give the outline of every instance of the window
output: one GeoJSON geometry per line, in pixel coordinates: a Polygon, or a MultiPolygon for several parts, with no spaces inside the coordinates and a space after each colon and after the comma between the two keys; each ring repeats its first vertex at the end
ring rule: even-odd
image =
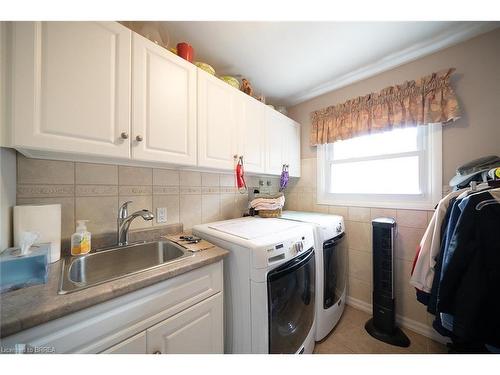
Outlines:
{"type": "Polygon", "coordinates": [[[430,124],[432,125],[398,129],[386,132],[368,135],[318,146],[318,203],[359,206],[432,209],[441,196],[441,124],[430,124]]]}

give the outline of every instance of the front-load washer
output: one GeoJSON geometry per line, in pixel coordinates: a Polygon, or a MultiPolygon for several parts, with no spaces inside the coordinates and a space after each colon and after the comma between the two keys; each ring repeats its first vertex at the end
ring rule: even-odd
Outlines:
{"type": "Polygon", "coordinates": [[[224,345],[226,353],[312,353],[314,347],[315,325],[315,263],[314,236],[311,226],[307,224],[270,218],[245,217],[236,219],[193,226],[193,234],[229,251],[229,255],[224,260],[224,308],[225,336],[224,345]]]}
{"type": "Polygon", "coordinates": [[[346,295],[347,257],[347,246],[344,240],[344,221],[342,216],[308,212],[290,211],[283,211],[281,219],[299,222],[308,223],[312,226],[314,232],[316,255],[316,325],[315,341],[319,341],[327,336],[338,322],[344,310],[346,295]]]}

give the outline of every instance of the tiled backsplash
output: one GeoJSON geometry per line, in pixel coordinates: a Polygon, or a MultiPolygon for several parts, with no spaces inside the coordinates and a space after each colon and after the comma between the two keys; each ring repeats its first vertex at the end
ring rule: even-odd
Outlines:
{"type": "Polygon", "coordinates": [[[349,296],[361,301],[371,304],[372,300],[372,253],[371,222],[373,218],[384,216],[393,217],[397,220],[398,226],[395,260],[395,285],[397,314],[421,323],[429,327],[429,332],[434,317],[426,312],[426,307],[417,302],[415,296],[415,289],[408,283],[416,250],[432,215],[433,211],[356,207],[319,205],[316,202],[316,158],[301,159],[301,178],[297,181],[293,181],[287,190],[285,208],[293,210],[311,211],[342,215],[346,225],[346,239],[348,243],[349,254],[348,261],[348,292],[349,296]]]}
{"type": "MultiPolygon", "coordinates": [[[[239,193],[235,187],[234,174],[208,173],[167,169],[35,159],[27,158],[18,153],[17,158],[17,204],[46,204],[58,203],[62,204],[62,237],[67,240],[75,230],[75,220],[89,219],[88,228],[94,235],[116,233],[116,223],[118,207],[125,201],[134,201],[129,207],[129,212],[141,209],[151,210],[156,215],[156,209],[164,206],[167,210],[167,222],[144,221],[139,218],[132,223],[131,229],[148,228],[181,222],[187,231],[196,224],[239,217],[247,210],[248,195],[239,193]]],[[[270,193],[278,190],[279,178],[247,176],[247,184],[251,187],[259,187],[259,180],[270,193]]]]}

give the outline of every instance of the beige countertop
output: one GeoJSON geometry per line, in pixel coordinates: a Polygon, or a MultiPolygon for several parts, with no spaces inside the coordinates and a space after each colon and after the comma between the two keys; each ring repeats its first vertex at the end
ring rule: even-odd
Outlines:
{"type": "Polygon", "coordinates": [[[47,283],[0,294],[0,337],[5,337],[35,326],[61,317],[133,291],[176,276],[218,261],[227,255],[229,251],[216,247],[209,249],[197,252],[193,256],[149,270],[81,290],[72,293],[60,295],[58,293],[62,262],[61,260],[49,266],[49,275],[47,283]]]}

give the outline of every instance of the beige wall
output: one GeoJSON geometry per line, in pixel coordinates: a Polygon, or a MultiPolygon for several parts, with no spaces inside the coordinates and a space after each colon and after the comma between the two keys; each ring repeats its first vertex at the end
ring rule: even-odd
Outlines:
{"type": "Polygon", "coordinates": [[[302,158],[316,157],[316,148],[309,146],[310,115],[312,111],[343,102],[352,98],[381,90],[385,87],[420,77],[439,70],[450,67],[458,68],[451,81],[463,110],[462,118],[443,129],[443,185],[454,175],[457,166],[472,159],[489,154],[500,154],[500,28],[492,31],[462,43],[370,78],[331,92],[289,108],[289,116],[302,124],[301,150],[302,158]]]}

